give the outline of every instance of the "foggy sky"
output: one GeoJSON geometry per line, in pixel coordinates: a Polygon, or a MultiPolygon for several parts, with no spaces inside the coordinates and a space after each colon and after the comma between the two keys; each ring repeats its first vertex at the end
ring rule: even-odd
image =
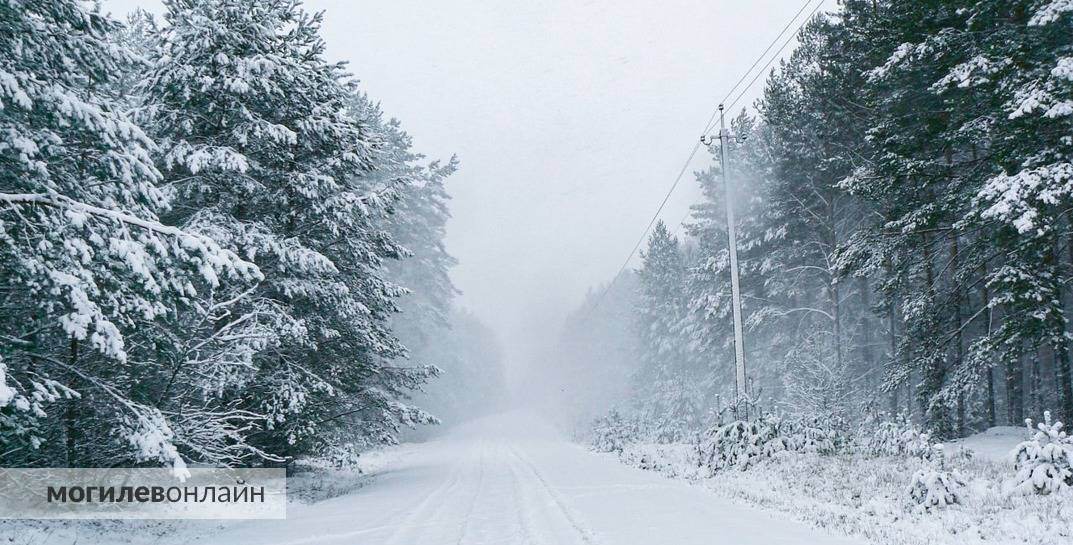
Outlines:
{"type": "MultiPolygon", "coordinates": [[[[448,250],[461,261],[452,276],[463,293],[459,301],[498,333],[515,372],[537,362],[541,347],[555,341],[564,315],[579,303],[587,289],[611,279],[641,234],[717,103],[801,5],[803,0],[523,1],[426,0],[354,1],[310,0],[307,9],[326,11],[323,33],[331,60],[346,60],[366,91],[414,137],[416,149],[435,159],[459,154],[462,170],[449,181],[453,218],[448,227],[448,250]]],[[[700,193],[688,172],[661,217],[674,228],[700,193]]],[[[106,0],[104,9],[120,17],[138,5],[160,14],[160,1],[106,0]]],[[[712,159],[702,148],[689,171],[706,168],[712,159]]],[[[762,78],[743,102],[750,102],[763,84],[762,78]]]]}

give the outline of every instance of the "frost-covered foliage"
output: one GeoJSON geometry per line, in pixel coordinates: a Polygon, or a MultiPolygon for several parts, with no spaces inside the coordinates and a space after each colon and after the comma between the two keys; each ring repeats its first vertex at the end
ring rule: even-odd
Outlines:
{"type": "Polygon", "coordinates": [[[989,445],[1001,438],[1005,448],[984,451],[975,456],[963,455],[964,449],[947,444],[942,462],[933,447],[927,461],[922,454],[864,456],[850,448],[831,455],[808,454],[776,456],[745,471],[722,471],[698,475],[695,459],[688,444],[659,445],[640,443],[630,445],[618,457],[623,463],[694,481],[714,494],[758,506],[816,527],[844,532],[869,542],[897,545],[937,544],[959,545],[969,541],[1055,545],[1068,544],[1073,509],[1068,490],[1047,496],[1010,494],[1005,483],[1013,471],[1004,455],[1018,440],[1013,434],[980,434],[980,441],[989,445]],[[945,481],[929,471],[921,475],[921,483],[934,482],[936,489],[956,491],[957,505],[926,509],[911,498],[906,485],[923,467],[947,473],[945,481]]]}
{"type": "Polygon", "coordinates": [[[591,448],[598,452],[622,452],[627,445],[641,440],[640,427],[636,420],[624,415],[619,411],[613,409],[606,415],[595,420],[592,425],[590,441],[591,448]]]}
{"type": "Polygon", "coordinates": [[[693,479],[697,477],[699,469],[695,461],[697,451],[692,445],[683,443],[646,443],[642,442],[628,444],[617,454],[620,462],[629,466],[648,471],[658,472],[670,477],[679,477],[693,479]]]}
{"type": "Polygon", "coordinates": [[[1012,489],[1018,493],[1048,495],[1073,487],[1073,439],[1062,430],[1063,424],[1059,422],[1052,422],[1050,411],[1045,411],[1044,422],[1039,422],[1034,430],[1031,419],[1026,419],[1026,424],[1032,437],[1016,446],[1010,454],[1017,473],[1011,483],[1012,489]]]}
{"type": "Polygon", "coordinates": [[[869,418],[862,424],[855,437],[854,445],[855,451],[869,457],[886,456],[913,455],[913,447],[921,433],[903,412],[892,418],[888,418],[881,414],[874,418],[869,418]]]}
{"type": "MultiPolygon", "coordinates": [[[[456,163],[423,165],[397,124],[368,116],[367,103],[341,65],[324,61],[319,15],[307,14],[296,0],[256,3],[233,0],[169,1],[163,23],[140,11],[123,27],[81,1],[0,1],[0,212],[0,449],[3,465],[70,465],[165,464],[181,472],[187,461],[225,465],[281,461],[308,454],[342,457],[373,444],[395,441],[400,427],[435,422],[435,418],[403,400],[438,371],[431,365],[397,365],[407,353],[388,323],[406,289],[387,279],[386,263],[411,254],[395,237],[417,248],[442,247],[443,225],[419,226],[423,202],[446,218],[442,192],[425,197],[419,188],[437,189],[456,163]]],[[[445,283],[414,286],[430,298],[451,299],[454,289],[445,283]]],[[[442,281],[451,258],[440,251],[436,271],[442,281]]]]}
{"type": "Polygon", "coordinates": [[[637,273],[639,288],[635,326],[639,345],[639,368],[633,378],[635,385],[637,410],[659,442],[677,441],[701,429],[705,394],[701,387],[702,371],[705,367],[696,357],[679,327],[688,312],[685,294],[686,262],[680,243],[663,222],[658,222],[642,255],[643,265],[637,273]]]}
{"type": "Polygon", "coordinates": [[[240,301],[224,323],[250,316],[267,324],[271,337],[250,356],[248,380],[224,390],[224,397],[241,409],[264,416],[264,429],[250,437],[259,450],[290,457],[352,442],[359,445],[392,441],[399,426],[435,422],[432,416],[399,400],[437,372],[433,366],[398,367],[389,362],[406,352],[386,323],[404,289],[384,279],[384,262],[406,253],[382,228],[400,192],[413,178],[405,169],[392,176],[372,175],[379,168],[407,160],[394,155],[397,145],[386,149],[381,128],[355,107],[356,90],[339,65],[325,61],[319,30],[322,15],[305,13],[297,0],[252,4],[235,0],[171,2],[150,70],[139,87],[143,95],[142,115],[159,142],[165,189],[185,204],[167,217],[171,222],[206,235],[260,265],[266,279],[250,292],[232,292],[240,301]]]}
{"type": "Polygon", "coordinates": [[[697,445],[697,463],[710,475],[722,470],[731,469],[746,470],[783,452],[832,454],[843,441],[834,426],[822,425],[819,420],[806,418],[786,419],[768,414],[749,421],[737,420],[721,426],[714,427],[704,433],[697,445]]]}
{"type": "Polygon", "coordinates": [[[0,270],[3,317],[0,321],[0,356],[5,367],[0,437],[12,465],[40,460],[68,463],[111,463],[121,459],[169,464],[182,472],[183,462],[175,445],[183,440],[156,405],[156,400],[134,390],[144,369],[158,362],[144,362],[147,337],[139,333],[174,316],[176,306],[192,305],[227,284],[243,290],[263,277],[254,264],[203,234],[170,224],[162,219],[172,205],[152,156],[155,144],[126,114],[109,90],[132,63],[132,52],[109,41],[117,25],[81,2],[59,0],[51,2],[3,2],[0,11],[0,127],[0,270]]]}
{"type": "Polygon", "coordinates": [[[915,472],[907,489],[909,498],[920,510],[929,511],[957,504],[962,502],[965,484],[958,474],[944,469],[944,450],[942,444],[930,444],[928,435],[924,434],[919,438],[923,445],[919,448],[920,458],[925,466],[915,472]]]}

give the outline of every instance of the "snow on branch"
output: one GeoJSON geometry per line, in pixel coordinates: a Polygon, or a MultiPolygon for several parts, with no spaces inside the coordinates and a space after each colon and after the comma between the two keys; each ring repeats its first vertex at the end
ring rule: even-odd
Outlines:
{"type": "MultiPolygon", "coordinates": [[[[245,261],[235,253],[221,247],[211,239],[151,220],[143,219],[128,213],[83,203],[59,194],[37,193],[0,193],[0,201],[15,205],[43,205],[67,210],[76,214],[88,215],[112,220],[159,234],[174,237],[182,242],[184,248],[198,252],[206,258],[214,271],[230,269],[240,273],[245,278],[259,280],[263,279],[263,275],[255,264],[245,261]]],[[[216,275],[203,270],[203,274],[212,285],[219,285],[216,275]]]]}

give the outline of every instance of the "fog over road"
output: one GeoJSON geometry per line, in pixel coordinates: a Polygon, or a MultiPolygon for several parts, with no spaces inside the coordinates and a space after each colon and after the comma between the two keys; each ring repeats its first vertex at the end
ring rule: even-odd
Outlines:
{"type": "Polygon", "coordinates": [[[309,505],[291,505],[287,521],[248,521],[196,541],[214,544],[255,543],[259,545],[341,544],[382,545],[572,545],[576,544],[771,545],[781,544],[846,545],[854,543],[775,516],[726,501],[697,486],[626,466],[606,455],[594,454],[568,440],[537,417],[516,413],[483,419],[458,428],[436,441],[402,446],[398,456],[384,466],[369,484],[345,496],[309,505]]]}

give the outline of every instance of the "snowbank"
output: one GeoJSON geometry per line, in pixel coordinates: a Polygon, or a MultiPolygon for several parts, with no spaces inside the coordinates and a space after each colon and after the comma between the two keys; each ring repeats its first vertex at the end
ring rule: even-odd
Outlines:
{"type": "Polygon", "coordinates": [[[890,456],[867,458],[857,454],[820,455],[813,453],[783,452],[746,470],[724,469],[707,478],[699,477],[694,446],[681,444],[669,445],[637,444],[626,446],[617,457],[624,463],[636,467],[658,471],[670,477],[687,478],[721,496],[767,509],[820,528],[833,529],[883,545],[994,543],[1004,544],[1067,545],[1073,542],[1073,492],[1068,490],[1051,496],[1009,494],[1007,483],[1014,475],[1009,452],[1028,436],[1026,428],[1000,427],[948,444],[946,466],[957,471],[966,483],[962,504],[930,512],[917,511],[906,493],[912,476],[922,467],[919,459],[890,456]]]}
{"type": "Polygon", "coordinates": [[[1010,453],[1018,443],[1027,439],[1030,435],[1025,427],[997,426],[980,433],[961,439],[948,442],[951,451],[961,448],[971,451],[974,457],[1002,464],[1012,464],[1010,453]]]}

